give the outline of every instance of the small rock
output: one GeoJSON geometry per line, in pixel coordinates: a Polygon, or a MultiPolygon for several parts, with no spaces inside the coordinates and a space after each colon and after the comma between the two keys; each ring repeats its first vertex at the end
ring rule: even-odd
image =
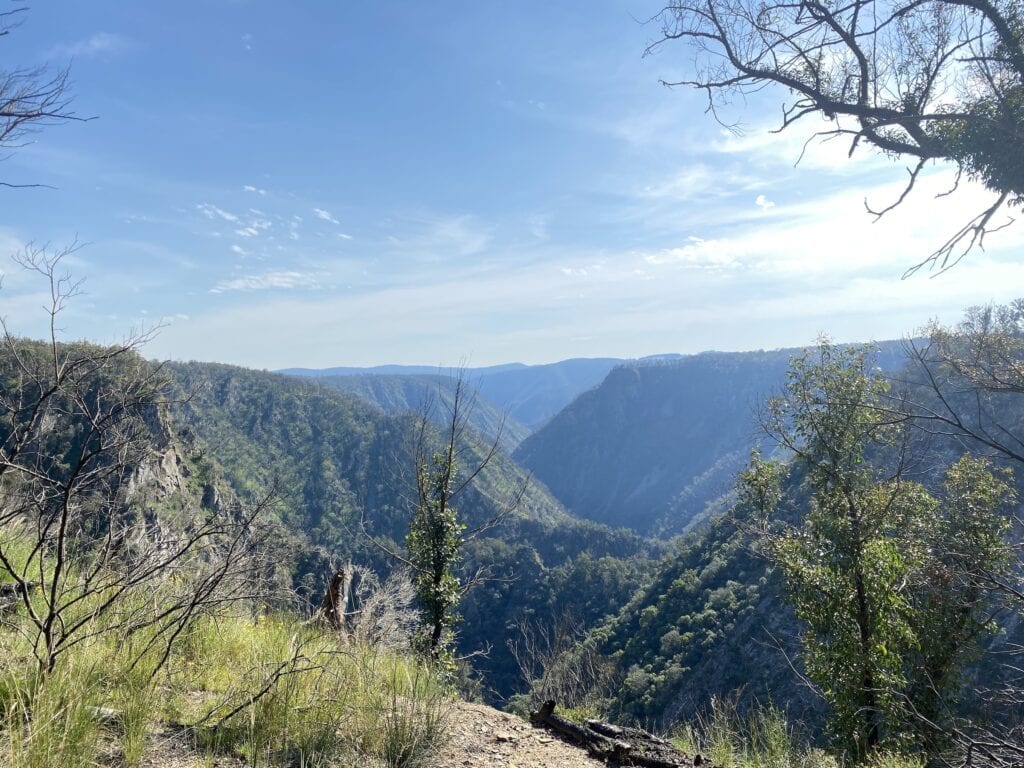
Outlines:
{"type": "Polygon", "coordinates": [[[506,732],[499,732],[501,731],[495,733],[495,738],[499,743],[506,742],[510,742],[515,740],[514,736],[506,732]]]}

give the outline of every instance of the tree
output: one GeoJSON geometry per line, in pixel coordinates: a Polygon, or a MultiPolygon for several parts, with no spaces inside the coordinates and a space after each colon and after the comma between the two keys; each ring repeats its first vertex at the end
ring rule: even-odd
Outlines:
{"type": "Polygon", "coordinates": [[[367,535],[364,520],[363,531],[373,543],[410,570],[421,613],[421,624],[418,642],[421,651],[443,667],[453,665],[454,628],[458,620],[458,606],[465,593],[488,579],[486,565],[471,576],[461,577],[458,571],[463,545],[500,523],[519,506],[527,487],[526,482],[514,488],[492,517],[470,528],[456,507],[456,502],[471,489],[475,481],[498,457],[502,434],[500,425],[493,438],[481,450],[478,440],[469,427],[475,400],[461,371],[457,376],[450,397],[444,400],[443,428],[439,434],[434,430],[433,401],[425,403],[418,414],[412,452],[415,489],[404,555],[367,535]]]}
{"type": "Polygon", "coordinates": [[[135,336],[118,345],[100,347],[83,342],[65,343],[58,339],[58,318],[67,300],[75,295],[78,285],[59,270],[62,254],[29,247],[18,262],[43,277],[49,292],[50,337],[45,343],[19,338],[1,320],[0,359],[0,579],[17,599],[6,607],[21,606],[28,618],[20,630],[30,637],[41,675],[50,674],[64,653],[104,633],[115,633],[127,643],[142,637],[133,664],[152,651],[158,655],[152,675],[166,662],[172,647],[190,622],[215,606],[252,597],[259,578],[253,566],[259,538],[256,522],[263,503],[252,508],[186,509],[178,520],[167,520],[154,509],[157,501],[145,498],[146,481],[175,450],[166,426],[167,382],[158,369],[136,353],[146,334],[135,336]]]}
{"type": "MultiPolygon", "coordinates": [[[[0,150],[11,150],[22,146],[26,136],[35,130],[51,124],[86,119],[77,116],[71,109],[71,97],[69,91],[69,72],[67,68],[53,70],[45,67],[0,69],[0,150]]],[[[16,6],[0,13],[0,37],[6,36],[20,24],[27,10],[25,6],[16,6]]],[[[1,181],[0,187],[30,187],[39,185],[1,181]]]]}
{"type": "Polygon", "coordinates": [[[1024,391],[1024,300],[1019,299],[1004,306],[989,305],[969,308],[958,326],[949,329],[935,322],[926,328],[924,340],[909,340],[905,345],[911,364],[906,370],[903,383],[910,391],[897,407],[910,415],[918,429],[940,437],[970,442],[981,449],[1019,463],[1024,462],[1024,432],[1018,411],[1024,391]]]}
{"type": "MultiPolygon", "coordinates": [[[[906,347],[910,361],[903,375],[904,393],[889,407],[892,417],[903,416],[942,451],[972,449],[984,452],[995,460],[1017,466],[1024,462],[1024,318],[1024,299],[1003,306],[991,305],[968,308],[961,323],[949,328],[934,323],[926,329],[924,340],[908,340],[906,347]]],[[[1003,655],[1004,679],[986,686],[977,693],[996,715],[989,723],[955,725],[950,731],[965,764],[1003,768],[1019,764],[1024,755],[1024,726],[1019,715],[1024,709],[1024,685],[1019,677],[1021,647],[1011,645],[1003,655]]],[[[966,584],[979,591],[996,591],[1018,618],[1024,607],[1024,568],[1020,556],[1024,549],[1019,536],[1022,524],[1019,516],[1013,519],[1015,560],[1009,568],[983,560],[972,562],[964,558],[957,570],[962,573],[968,564],[966,584]]]]}
{"type": "Polygon", "coordinates": [[[964,457],[948,471],[944,499],[905,478],[906,422],[891,417],[882,404],[890,386],[870,371],[866,350],[842,349],[823,342],[816,350],[793,360],[785,395],[769,401],[765,423],[770,434],[793,456],[792,466],[804,480],[810,498],[799,525],[767,523],[784,497],[784,468],[755,456],[740,482],[740,509],[759,517],[765,554],[783,573],[788,597],[805,625],[803,661],[806,671],[832,709],[830,727],[836,741],[856,759],[864,759],[880,746],[905,746],[911,739],[927,746],[937,734],[931,727],[944,711],[937,705],[956,693],[965,656],[987,627],[987,593],[968,574],[979,563],[998,571],[1009,563],[1004,509],[1013,497],[1011,487],[982,461],[964,457]]]}
{"type": "Polygon", "coordinates": [[[1003,205],[1020,206],[1024,201],[1024,157],[1018,148],[1024,143],[1024,6],[1017,0],[683,0],[667,4],[658,16],[663,34],[650,50],[679,39],[690,43],[697,56],[694,78],[668,84],[694,86],[707,92],[710,111],[716,112],[724,103],[774,84],[788,90],[792,98],[783,106],[782,129],[813,113],[828,119],[836,126],[815,135],[850,138],[850,154],[861,144],[870,145],[891,156],[911,159],[907,187],[893,204],[871,213],[880,217],[903,201],[930,160],[954,163],[958,184],[962,173],[983,183],[993,194],[993,202],[908,273],[928,264],[944,269],[954,264],[976,245],[980,246],[1003,205]]]}

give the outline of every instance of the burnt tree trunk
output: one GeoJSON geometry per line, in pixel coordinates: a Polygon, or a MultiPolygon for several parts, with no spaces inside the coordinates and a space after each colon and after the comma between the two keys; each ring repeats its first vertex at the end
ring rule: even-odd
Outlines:
{"type": "Polygon", "coordinates": [[[544,727],[574,742],[593,756],[614,766],[635,766],[642,768],[712,768],[700,755],[689,756],[677,750],[667,741],[637,728],[621,727],[589,719],[583,726],[554,713],[555,701],[546,701],[538,711],[531,713],[531,721],[535,726],[544,727]]]}
{"type": "Polygon", "coordinates": [[[361,610],[362,602],[358,591],[363,576],[349,564],[336,572],[332,578],[317,613],[325,621],[332,627],[351,631],[354,618],[361,610]]]}

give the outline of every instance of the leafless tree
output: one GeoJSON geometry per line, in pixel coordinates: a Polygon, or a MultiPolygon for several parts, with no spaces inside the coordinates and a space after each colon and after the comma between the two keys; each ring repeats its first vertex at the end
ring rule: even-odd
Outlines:
{"type": "Polygon", "coordinates": [[[139,638],[136,660],[159,650],[157,669],[167,660],[171,647],[189,622],[212,607],[250,597],[258,580],[254,568],[258,545],[257,519],[265,502],[246,510],[235,504],[221,509],[193,509],[175,469],[182,456],[167,426],[167,381],[158,367],[144,360],[136,351],[148,334],[136,334],[120,344],[104,347],[83,343],[64,343],[59,339],[58,317],[79,286],[60,270],[65,251],[53,254],[30,245],[17,261],[43,278],[48,288],[49,339],[43,342],[16,337],[3,319],[0,352],[0,575],[28,619],[7,622],[28,636],[43,674],[52,670],[62,654],[99,634],[113,632],[126,639],[139,638]],[[159,513],[157,506],[176,490],[183,506],[176,515],[159,513]],[[147,498],[155,477],[166,486],[156,499],[147,498]]]}
{"type": "Polygon", "coordinates": [[[587,637],[584,626],[566,610],[555,617],[551,624],[542,624],[523,617],[516,623],[514,636],[506,642],[519,669],[521,678],[528,687],[531,709],[537,709],[544,701],[553,700],[565,707],[577,707],[587,702],[607,695],[612,666],[593,639],[587,637]]]}
{"type": "MultiPolygon", "coordinates": [[[[78,121],[89,119],[80,117],[72,110],[69,83],[69,71],[66,67],[58,69],[43,66],[24,68],[0,68],[0,153],[6,153],[23,146],[29,134],[45,126],[70,121],[78,121]]],[[[15,2],[8,5],[6,10],[0,11],[0,37],[8,36],[22,21],[28,8],[15,2]]],[[[0,181],[0,186],[17,188],[39,186],[39,184],[0,181]]]]}
{"type": "Polygon", "coordinates": [[[879,218],[905,200],[929,161],[950,161],[957,169],[956,189],[962,174],[980,180],[994,193],[991,203],[908,273],[927,265],[945,270],[976,246],[983,246],[985,235],[1006,222],[995,217],[1009,205],[1019,207],[1024,200],[1024,157],[1019,149],[1024,143],[1024,58],[1020,0],[683,0],[667,4],[655,18],[661,25],[661,36],[648,50],[653,51],[676,41],[688,42],[695,55],[694,77],[665,85],[691,85],[707,92],[709,109],[717,116],[723,104],[775,84],[792,95],[783,108],[780,131],[809,115],[825,116],[833,126],[815,135],[824,138],[848,138],[850,153],[865,143],[889,155],[911,159],[905,191],[888,206],[867,208],[879,218]]]}

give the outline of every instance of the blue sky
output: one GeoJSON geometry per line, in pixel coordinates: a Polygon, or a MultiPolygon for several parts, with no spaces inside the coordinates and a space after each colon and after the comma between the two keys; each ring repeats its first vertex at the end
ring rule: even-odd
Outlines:
{"type": "MultiPolygon", "coordinates": [[[[0,180],[53,187],[0,191],[0,256],[31,243],[84,243],[65,263],[86,287],[62,317],[66,337],[111,341],[140,326],[163,325],[144,353],[159,358],[215,360],[258,367],[543,362],[578,356],[638,356],[666,352],[768,348],[810,343],[823,331],[842,341],[904,336],[934,317],[954,322],[965,305],[1016,298],[1024,281],[1024,224],[1009,227],[945,276],[900,277],[989,199],[984,190],[966,184],[953,198],[933,199],[950,181],[949,169],[935,167],[907,203],[876,224],[864,210],[864,199],[883,205],[899,194],[904,165],[835,143],[815,143],[794,167],[811,130],[772,134],[785,94],[769,91],[730,110],[743,132],[729,133],[706,113],[700,93],[658,84],[685,75],[693,54],[680,45],[643,57],[658,28],[640,23],[659,9],[657,2],[311,2],[302,4],[208,0],[176,3],[54,2],[31,7],[22,26],[1,40],[4,66],[71,65],[75,112],[94,121],[47,127],[0,163],[0,180]]],[[[4,261],[0,311],[15,332],[42,335],[41,285],[4,261]]]]}

